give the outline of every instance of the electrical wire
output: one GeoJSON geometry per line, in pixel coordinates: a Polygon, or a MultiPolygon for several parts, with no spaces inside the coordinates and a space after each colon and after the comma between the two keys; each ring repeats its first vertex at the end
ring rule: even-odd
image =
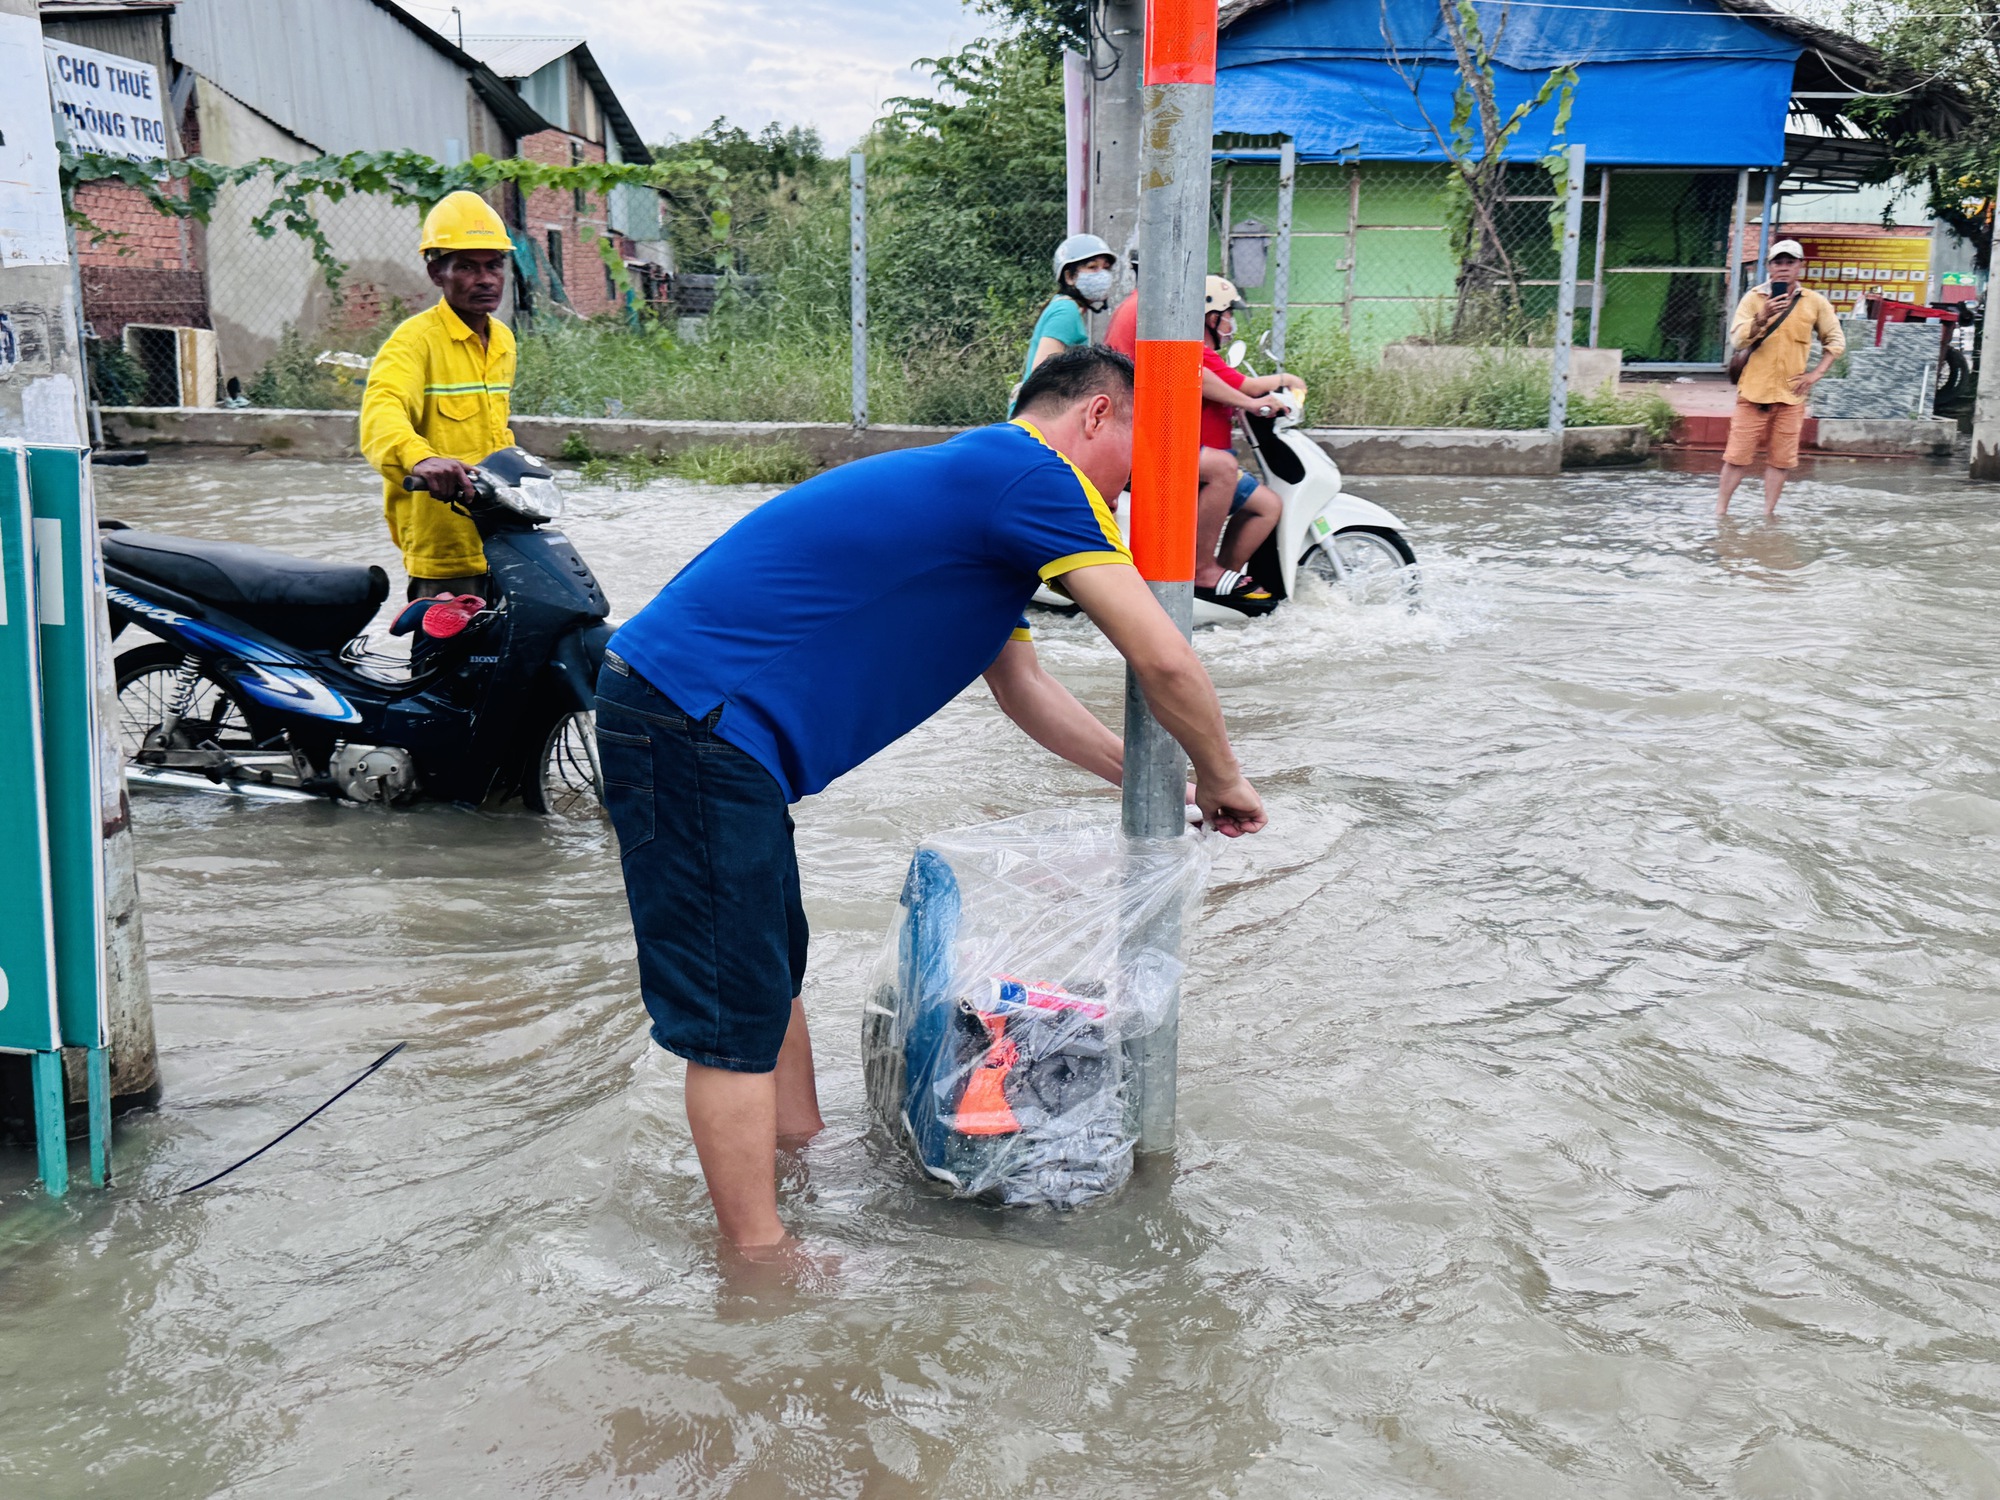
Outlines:
{"type": "Polygon", "coordinates": [[[1123,60],[1124,50],[1113,41],[1102,20],[1103,7],[1093,2],[1089,7],[1088,27],[1091,38],[1102,43],[1110,55],[1110,63],[1101,72],[1094,63],[1088,64],[1089,75],[1094,82],[1106,82],[1116,74],[1123,60]]]}
{"type": "Polygon", "coordinates": [[[296,1123],[257,1150],[226,1168],[191,1186],[180,1190],[180,1195],[191,1193],[222,1179],[268,1151],[308,1123],[378,1070],[406,1046],[408,1042],[398,1042],[379,1057],[350,1082],[296,1123]]]}

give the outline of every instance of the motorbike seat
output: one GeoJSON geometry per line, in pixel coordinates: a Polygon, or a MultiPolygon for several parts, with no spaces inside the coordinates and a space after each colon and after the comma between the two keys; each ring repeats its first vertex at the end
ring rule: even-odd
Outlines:
{"type": "Polygon", "coordinates": [[[342,645],[366,625],[389,594],[388,576],[380,566],[322,562],[239,543],[173,536],[130,529],[102,532],[103,557],[109,566],[165,586],[201,603],[213,605],[283,642],[309,650],[342,645]]]}

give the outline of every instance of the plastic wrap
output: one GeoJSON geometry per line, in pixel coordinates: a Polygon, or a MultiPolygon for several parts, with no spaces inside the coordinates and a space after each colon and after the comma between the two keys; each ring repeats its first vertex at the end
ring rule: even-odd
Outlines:
{"type": "Polygon", "coordinates": [[[1191,925],[1209,862],[1201,839],[1127,841],[1111,812],[1057,810],[946,832],[920,845],[909,867],[895,923],[876,967],[864,1020],[863,1052],[870,1097],[877,1118],[906,1140],[924,1170],[962,1196],[1013,1205],[1072,1207],[1121,1187],[1132,1171],[1146,1038],[1178,1018],[1181,936],[1191,925]]]}

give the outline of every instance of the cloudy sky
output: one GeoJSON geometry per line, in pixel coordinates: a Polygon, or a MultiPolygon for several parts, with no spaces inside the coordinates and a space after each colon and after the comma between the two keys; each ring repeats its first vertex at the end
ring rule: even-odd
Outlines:
{"type": "MultiPolygon", "coordinates": [[[[917,58],[952,52],[982,32],[983,21],[952,0],[588,0],[458,0],[466,34],[573,35],[585,37],[636,125],[648,141],[695,134],[719,114],[754,130],[771,120],[816,126],[834,150],[852,145],[878,115],[884,98],[930,91],[929,77],[909,66],[917,58]]],[[[414,15],[451,38],[458,23],[446,5],[399,0],[414,15]]]]}

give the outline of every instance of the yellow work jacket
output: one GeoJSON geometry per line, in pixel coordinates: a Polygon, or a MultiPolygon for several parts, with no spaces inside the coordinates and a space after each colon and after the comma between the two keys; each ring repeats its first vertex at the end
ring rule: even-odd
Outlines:
{"type": "MultiPolygon", "coordinates": [[[[1800,303],[1752,354],[1737,385],[1740,398],[1757,404],[1798,404],[1807,398],[1792,391],[1790,382],[1807,370],[1812,340],[1816,332],[1824,348],[1837,358],[1845,350],[1845,336],[1830,302],[1818,292],[1801,288],[1800,303]]],[[[1749,291],[1739,302],[1731,326],[1731,347],[1741,349],[1751,343],[1752,333],[1769,300],[1767,284],[1749,291]]]]}
{"type": "Polygon", "coordinates": [[[401,483],[418,462],[437,455],[472,463],[515,441],[509,428],[510,394],[516,363],[516,342],[510,330],[496,318],[489,318],[486,345],[444,301],[400,324],[371,362],[360,418],[360,446],[365,457],[384,477],[384,508],[390,532],[411,578],[441,579],[473,576],[487,571],[482,546],[473,522],[426,493],[405,491],[401,483]]]}

